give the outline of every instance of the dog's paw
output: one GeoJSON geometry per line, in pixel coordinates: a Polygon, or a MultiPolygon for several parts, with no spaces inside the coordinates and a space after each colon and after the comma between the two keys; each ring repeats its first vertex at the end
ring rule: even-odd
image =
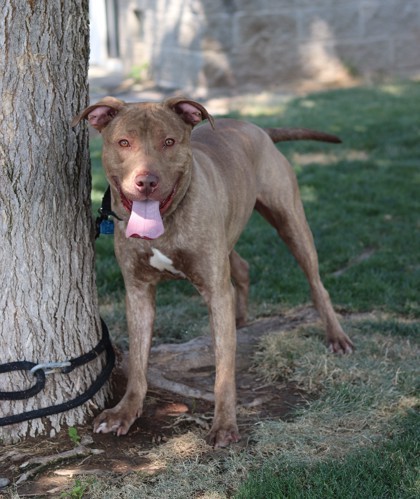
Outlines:
{"type": "Polygon", "coordinates": [[[338,355],[345,354],[352,354],[355,348],[352,342],[346,334],[343,332],[340,334],[333,338],[328,338],[328,348],[331,353],[340,354],[338,355]]]}
{"type": "Polygon", "coordinates": [[[114,433],[118,436],[126,435],[128,432],[136,417],[130,416],[122,411],[115,408],[103,411],[100,415],[95,418],[94,423],[94,427],[93,429],[94,433],[114,433]]]}
{"type": "Polygon", "coordinates": [[[206,439],[207,443],[215,448],[215,449],[220,448],[228,447],[230,444],[239,442],[240,438],[239,432],[237,427],[238,426],[234,425],[227,428],[212,428],[209,433],[206,439]]]}

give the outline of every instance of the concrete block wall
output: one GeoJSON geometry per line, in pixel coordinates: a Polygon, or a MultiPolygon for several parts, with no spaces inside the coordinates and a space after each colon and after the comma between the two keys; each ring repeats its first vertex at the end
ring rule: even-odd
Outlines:
{"type": "Polygon", "coordinates": [[[258,88],[273,89],[303,81],[312,81],[327,85],[337,83],[351,75],[361,76],[388,75],[407,75],[420,72],[420,0],[121,0],[119,5],[120,41],[122,56],[127,67],[148,63],[150,77],[157,85],[168,88],[203,89],[231,88],[236,89],[258,88]]]}

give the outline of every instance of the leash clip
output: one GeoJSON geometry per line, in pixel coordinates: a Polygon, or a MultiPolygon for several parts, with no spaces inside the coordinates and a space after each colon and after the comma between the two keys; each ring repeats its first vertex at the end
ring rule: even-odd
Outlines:
{"type": "Polygon", "coordinates": [[[41,369],[44,370],[45,374],[49,374],[54,373],[66,367],[72,366],[70,361],[64,361],[62,362],[58,362],[42,363],[38,364],[31,369],[30,368],[30,372],[33,374],[37,371],[41,369]]]}

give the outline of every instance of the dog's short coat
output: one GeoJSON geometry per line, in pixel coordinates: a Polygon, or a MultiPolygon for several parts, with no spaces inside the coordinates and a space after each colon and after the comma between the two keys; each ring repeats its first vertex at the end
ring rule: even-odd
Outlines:
{"type": "Polygon", "coordinates": [[[116,223],[115,252],[124,277],[126,292],[126,307],[130,347],[128,384],[124,397],[114,408],[102,412],[94,421],[95,432],[114,432],[123,436],[141,413],[147,388],[146,373],[155,313],[155,290],[159,280],[186,278],[198,289],[208,306],[214,344],[216,371],[215,390],[215,414],[208,441],[217,448],[239,440],[236,417],[235,362],[236,324],[245,324],[249,281],[247,263],[235,252],[234,247],[253,210],[257,210],[277,231],[295,257],[308,279],[313,301],[325,325],[328,346],[333,352],[349,353],[354,346],[340,326],[327,293],[319,277],[317,254],[304,213],[294,172],[285,158],[274,145],[273,141],[305,138],[337,142],[336,137],[304,129],[263,129],[251,124],[230,119],[214,120],[201,104],[184,98],[174,98],[161,103],[126,103],[110,96],[86,109],[74,119],[73,126],[85,117],[103,135],[103,165],[112,190],[113,209],[122,220],[116,223]],[[191,130],[205,118],[210,122],[191,130]]]}

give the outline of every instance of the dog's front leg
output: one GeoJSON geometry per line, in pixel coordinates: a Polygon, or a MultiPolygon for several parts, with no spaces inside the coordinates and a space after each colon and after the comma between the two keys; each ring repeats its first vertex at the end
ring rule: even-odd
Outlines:
{"type": "Polygon", "coordinates": [[[147,389],[147,382],[146,377],[155,313],[155,286],[148,284],[143,284],[139,287],[126,285],[126,309],[129,337],[129,367],[127,388],[125,394],[121,400],[114,408],[103,411],[94,421],[94,432],[103,433],[115,432],[118,436],[126,434],[133,423],[142,413],[143,403],[147,389]]]}
{"type": "Polygon", "coordinates": [[[204,292],[204,296],[208,304],[214,343],[216,374],[214,393],[215,397],[215,410],[213,423],[207,441],[216,448],[228,446],[230,443],[239,441],[240,437],[236,421],[236,396],[235,373],[236,337],[235,314],[235,304],[234,291],[228,270],[222,278],[223,282],[219,285],[213,286],[210,291],[204,292]]]}

